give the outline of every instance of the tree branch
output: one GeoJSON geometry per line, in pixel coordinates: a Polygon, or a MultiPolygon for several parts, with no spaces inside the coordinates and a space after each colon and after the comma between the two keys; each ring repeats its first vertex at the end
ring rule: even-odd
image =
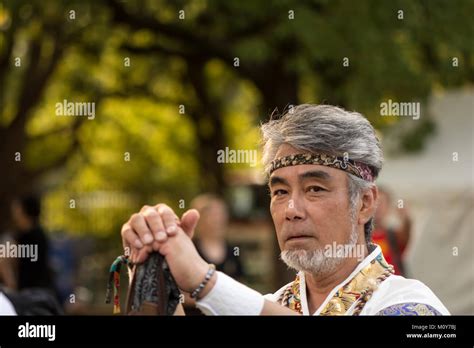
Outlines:
{"type": "Polygon", "coordinates": [[[145,54],[155,53],[162,54],[170,56],[177,56],[185,58],[191,58],[195,57],[195,54],[183,51],[172,49],[156,44],[144,47],[140,47],[128,44],[124,44],[120,47],[134,54],[145,54]]]}
{"type": "MultiPolygon", "coordinates": [[[[68,149],[62,154],[51,164],[47,166],[33,169],[32,170],[28,170],[28,174],[32,176],[39,176],[53,169],[61,167],[65,165],[72,154],[80,147],[80,143],[78,135],[78,130],[85,120],[85,117],[77,117],[69,129],[72,135],[73,140],[71,144],[68,149]]],[[[49,132],[48,134],[42,135],[42,137],[51,135],[49,132]]],[[[37,137],[35,137],[34,140],[37,140],[37,137]]]]}
{"type": "Polygon", "coordinates": [[[150,17],[138,16],[128,13],[124,7],[117,0],[106,0],[112,10],[113,18],[115,22],[129,25],[132,28],[136,30],[143,29],[148,29],[158,34],[164,35],[172,39],[180,41],[188,47],[192,47],[198,52],[207,52],[208,57],[219,57],[222,59],[231,61],[232,57],[222,47],[224,46],[222,42],[212,42],[207,38],[201,37],[194,33],[184,29],[183,27],[168,23],[167,24],[160,22],[155,19],[150,17]]]}

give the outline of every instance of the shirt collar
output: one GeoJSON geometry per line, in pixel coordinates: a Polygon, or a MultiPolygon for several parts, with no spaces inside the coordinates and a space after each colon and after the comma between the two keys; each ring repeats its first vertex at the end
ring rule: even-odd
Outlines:
{"type": "MultiPolygon", "coordinates": [[[[347,278],[333,288],[324,301],[319,307],[313,315],[319,315],[329,301],[341,287],[347,283],[355,277],[358,273],[378,256],[381,252],[380,246],[376,245],[375,249],[363,260],[359,263],[347,278]]],[[[300,280],[300,295],[303,313],[303,315],[310,315],[309,311],[307,298],[306,293],[306,285],[304,272],[300,270],[299,274],[300,280]]]]}

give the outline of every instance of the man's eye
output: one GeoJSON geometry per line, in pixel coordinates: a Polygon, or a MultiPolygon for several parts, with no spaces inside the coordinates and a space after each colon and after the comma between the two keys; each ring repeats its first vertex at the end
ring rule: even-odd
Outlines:
{"type": "Polygon", "coordinates": [[[287,193],[287,191],[280,189],[273,191],[273,196],[279,196],[283,195],[287,193]]]}
{"type": "Polygon", "coordinates": [[[307,191],[310,192],[314,192],[312,193],[317,192],[324,191],[324,189],[318,186],[310,186],[307,191]]]}

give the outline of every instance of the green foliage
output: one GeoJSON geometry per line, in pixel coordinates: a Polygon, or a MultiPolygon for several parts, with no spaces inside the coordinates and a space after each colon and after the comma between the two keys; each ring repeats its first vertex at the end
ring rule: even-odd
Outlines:
{"type": "MultiPolygon", "coordinates": [[[[380,118],[379,103],[384,100],[425,101],[434,89],[451,88],[473,82],[474,48],[472,44],[474,3],[470,1],[362,1],[355,3],[348,1],[160,1],[111,1],[8,1],[0,9],[0,54],[5,54],[9,31],[15,30],[14,45],[0,95],[2,106],[0,123],[3,128],[9,127],[25,100],[19,99],[23,81],[28,84],[27,67],[35,62],[28,61],[32,41],[40,40],[41,52],[37,70],[44,69],[51,57],[56,40],[61,40],[62,56],[42,92],[41,100],[30,107],[26,124],[26,167],[32,170],[51,167],[66,154],[68,158],[61,170],[47,171],[41,186],[48,192],[46,199],[49,213],[46,219],[49,227],[106,236],[116,232],[116,221],[122,221],[145,202],[166,201],[176,207],[179,199],[188,201],[201,190],[202,182],[221,175],[215,168],[206,168],[201,161],[204,154],[223,145],[207,141],[206,137],[222,136],[224,147],[256,150],[259,145],[259,123],[276,107],[275,103],[305,102],[338,104],[363,113],[382,131],[387,131],[399,121],[395,118],[380,118]],[[93,120],[55,116],[55,104],[64,100],[96,102],[96,114],[93,120]],[[12,66],[12,57],[21,56],[25,68],[18,69],[12,66]],[[77,199],[76,209],[69,208],[70,199],[77,199]],[[233,66],[234,57],[240,58],[240,67],[233,66]],[[75,20],[68,18],[71,9],[75,11],[75,20]],[[127,15],[117,15],[116,5],[127,15]],[[180,104],[185,106],[185,114],[179,114],[180,104]],[[349,66],[343,67],[344,57],[349,58],[349,66]],[[459,59],[459,66],[453,67],[453,58],[459,59]],[[181,9],[185,14],[185,20],[179,19],[181,9]],[[399,10],[403,10],[403,19],[399,19],[399,10]],[[293,91],[298,100],[290,100],[293,91]],[[288,18],[291,10],[295,19],[288,18]],[[19,16],[12,22],[14,12],[19,16]]],[[[427,118],[415,125],[400,139],[400,150],[420,152],[436,125],[427,118]]],[[[224,172],[247,169],[249,165],[225,164],[224,172]]]]}

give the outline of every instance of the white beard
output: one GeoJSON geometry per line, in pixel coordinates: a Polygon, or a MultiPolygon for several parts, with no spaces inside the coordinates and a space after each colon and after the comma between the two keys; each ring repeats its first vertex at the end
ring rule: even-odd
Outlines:
{"type": "MultiPolygon", "coordinates": [[[[298,249],[290,250],[285,250],[281,252],[280,257],[287,266],[298,271],[302,271],[313,274],[328,274],[334,272],[343,261],[344,263],[345,257],[336,257],[338,256],[329,257],[325,255],[324,248],[313,250],[298,249]]],[[[345,244],[351,247],[355,247],[358,239],[358,235],[355,222],[353,223],[351,233],[348,240],[345,244]]]]}

